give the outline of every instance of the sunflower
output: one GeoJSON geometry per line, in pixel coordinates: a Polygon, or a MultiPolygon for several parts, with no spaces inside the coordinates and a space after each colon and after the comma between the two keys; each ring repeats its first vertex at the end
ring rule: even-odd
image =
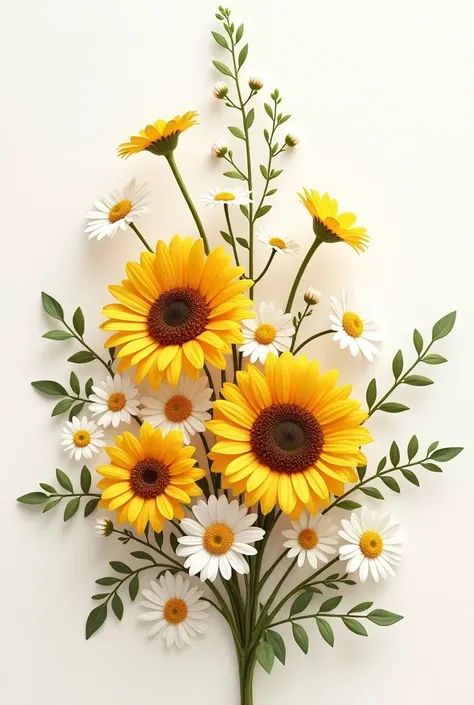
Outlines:
{"type": "Polygon", "coordinates": [[[215,411],[214,420],[207,423],[207,428],[216,434],[217,440],[210,453],[213,462],[213,470],[224,474],[224,487],[232,489],[235,495],[245,492],[248,507],[259,501],[264,514],[270,512],[278,502],[282,510],[296,520],[305,506],[314,516],[320,505],[328,506],[330,492],[339,495],[343,492],[343,483],[355,481],[357,476],[353,468],[366,462],[359,446],[372,441],[367,429],[360,427],[368,415],[360,409],[360,403],[349,398],[351,385],[336,387],[338,373],[335,369],[320,376],[318,362],[311,362],[304,356],[295,357],[287,351],[278,358],[271,354],[267,356],[263,373],[250,363],[245,372],[237,373],[237,385],[228,383],[223,386],[223,400],[214,402],[215,411]]]}
{"type": "Polygon", "coordinates": [[[313,228],[315,235],[325,242],[331,243],[344,241],[357,251],[365,251],[369,238],[364,227],[352,227],[356,221],[356,215],[352,213],[338,213],[338,202],[330,197],[328,193],[321,195],[315,190],[308,191],[304,188],[304,194],[298,194],[302,202],[313,218],[313,228]]]}
{"type": "Polygon", "coordinates": [[[146,421],[141,427],[138,439],[127,431],[115,438],[116,447],[109,447],[105,449],[112,463],[97,468],[97,472],[104,477],[97,485],[103,491],[99,506],[107,508],[111,511],[117,510],[117,518],[120,523],[127,521],[134,526],[139,533],[143,533],[148,521],[156,532],[162,532],[164,520],[183,519],[185,514],[181,503],[190,503],[192,497],[201,495],[201,491],[195,482],[205,476],[205,471],[194,467],[196,460],[191,458],[196,448],[182,445],[182,431],[172,431],[164,438],[160,429],[155,429],[146,421]]]}
{"type": "Polygon", "coordinates": [[[119,145],[118,150],[119,157],[127,158],[131,155],[147,150],[157,155],[163,155],[170,154],[177,146],[180,134],[197,123],[196,119],[197,115],[197,111],[188,111],[183,116],[177,115],[168,122],[162,119],[155,121],[153,125],[147,125],[145,129],[140,131],[140,136],[131,136],[129,142],[125,142],[119,145]]]}
{"type": "Polygon", "coordinates": [[[106,347],[121,346],[117,354],[120,373],[136,365],[136,383],[140,384],[147,375],[152,389],[157,389],[164,377],[172,387],[176,386],[181,370],[197,381],[205,360],[220,369],[225,369],[226,363],[223,353],[230,353],[232,344],[240,344],[244,341],[239,322],[252,316],[248,309],[252,302],[242,294],[253,282],[238,278],[244,273],[244,267],[230,267],[231,257],[220,247],[215,249],[205,258],[202,240],[184,239],[176,235],[167,247],[163,241],[157,242],[156,253],[143,252],[140,264],[131,262],[126,267],[128,278],[120,285],[112,286],[108,289],[119,302],[104,307],[103,312],[110,319],[100,326],[107,331],[116,331],[106,343],[106,347]]]}

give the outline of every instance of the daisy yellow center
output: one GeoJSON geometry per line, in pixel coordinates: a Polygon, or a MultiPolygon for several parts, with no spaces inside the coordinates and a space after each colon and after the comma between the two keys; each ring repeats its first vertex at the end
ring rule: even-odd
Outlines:
{"type": "Polygon", "coordinates": [[[114,223],[122,219],[127,216],[130,212],[133,204],[130,200],[125,199],[120,201],[115,204],[110,208],[108,217],[110,222],[114,223]]]}
{"type": "Polygon", "coordinates": [[[192,411],[192,405],[190,400],[186,397],[182,395],[175,395],[168,400],[165,405],[164,410],[167,420],[174,422],[180,422],[188,418],[192,411]]]}
{"type": "Polygon", "coordinates": [[[170,623],[174,624],[178,624],[182,622],[186,619],[188,613],[188,609],[186,604],[183,599],[175,598],[171,598],[165,603],[164,610],[164,619],[170,623]]]}
{"type": "Polygon", "coordinates": [[[364,330],[364,325],[362,320],[360,316],[353,312],[345,312],[343,316],[342,323],[344,330],[350,337],[357,338],[363,334],[364,330]]]}
{"type": "Polygon", "coordinates": [[[203,544],[205,549],[212,555],[221,555],[227,553],[232,546],[234,538],[234,533],[227,525],[218,523],[207,527],[204,535],[203,544]]]}
{"type": "Polygon", "coordinates": [[[270,237],[269,243],[271,246],[276,247],[279,249],[286,249],[287,247],[285,241],[280,238],[276,237],[272,237],[271,239],[270,237]]]}
{"type": "Polygon", "coordinates": [[[255,334],[255,338],[258,343],[264,345],[268,345],[272,343],[275,339],[276,335],[276,331],[275,327],[270,324],[262,324],[257,327],[255,334]]]}
{"type": "Polygon", "coordinates": [[[86,430],[81,429],[75,432],[73,437],[73,441],[75,446],[81,448],[86,446],[90,443],[91,439],[90,433],[86,430]]]}
{"type": "Polygon", "coordinates": [[[234,201],[236,197],[233,193],[224,191],[218,193],[214,196],[214,200],[217,201],[234,201]]]}
{"type": "Polygon", "coordinates": [[[360,538],[359,545],[364,557],[372,559],[376,558],[383,552],[383,540],[379,533],[372,530],[366,530],[360,538]]]}
{"type": "Polygon", "coordinates": [[[319,541],[318,537],[315,531],[311,529],[305,529],[300,532],[298,539],[300,546],[304,549],[309,550],[314,549],[317,545],[319,541]]]}
{"type": "Polygon", "coordinates": [[[126,404],[126,400],[125,396],[121,393],[113,393],[108,400],[108,410],[115,412],[122,410],[126,404]]]}

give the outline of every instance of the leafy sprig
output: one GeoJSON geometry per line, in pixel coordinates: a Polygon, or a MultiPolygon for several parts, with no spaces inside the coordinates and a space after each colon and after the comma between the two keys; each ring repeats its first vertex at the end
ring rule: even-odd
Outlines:
{"type": "Polygon", "coordinates": [[[84,506],[84,517],[88,517],[97,508],[101,495],[97,493],[90,493],[92,477],[88,468],[84,465],[81,472],[80,479],[80,484],[82,492],[75,492],[72,481],[66,473],[60,469],[56,469],[56,478],[58,483],[66,492],[62,493],[53,486],[47,483],[39,482],[42,491],[36,491],[28,493],[17,498],[18,502],[30,505],[44,505],[42,512],[46,513],[58,505],[64,500],[68,500],[64,510],[64,521],[71,519],[77,512],[80,506],[81,499],[86,498],[90,498],[84,506]]]}
{"type": "Polygon", "coordinates": [[[50,396],[64,397],[54,407],[50,416],[57,416],[69,411],[69,420],[78,415],[82,410],[85,404],[89,402],[89,398],[92,392],[93,379],[89,378],[84,386],[84,391],[85,397],[81,397],[81,385],[78,377],[74,371],[71,371],[69,380],[70,392],[61,384],[52,380],[40,380],[31,382],[32,386],[39,391],[50,396]]]}

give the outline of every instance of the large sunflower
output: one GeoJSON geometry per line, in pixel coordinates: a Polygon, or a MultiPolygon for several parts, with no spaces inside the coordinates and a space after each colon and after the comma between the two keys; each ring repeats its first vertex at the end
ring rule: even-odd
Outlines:
{"type": "Polygon", "coordinates": [[[182,370],[196,380],[206,360],[221,370],[227,365],[223,354],[231,352],[231,345],[244,342],[239,322],[252,316],[249,310],[252,302],[242,294],[251,285],[251,281],[239,278],[244,272],[244,267],[230,267],[230,258],[221,247],[215,249],[205,258],[202,240],[184,239],[174,235],[169,246],[159,240],[155,253],[143,252],[140,264],[131,262],[126,267],[128,278],[119,285],[108,287],[119,302],[105,306],[103,313],[111,319],[101,325],[105,331],[117,331],[106,343],[106,347],[122,346],[117,354],[120,373],[137,364],[136,379],[138,384],[147,376],[152,387],[156,389],[165,376],[170,385],[175,386],[182,370]]]}
{"type": "Polygon", "coordinates": [[[176,148],[180,134],[197,123],[196,118],[198,113],[194,111],[188,111],[182,116],[178,115],[168,121],[161,119],[157,120],[151,125],[147,125],[145,129],[140,131],[139,136],[131,136],[129,142],[125,142],[119,145],[118,150],[119,156],[127,158],[131,155],[144,151],[149,151],[157,155],[164,155],[169,154],[176,148]]]}
{"type": "Polygon", "coordinates": [[[338,204],[335,199],[331,199],[328,193],[321,195],[315,190],[308,191],[304,188],[304,194],[298,194],[302,202],[313,218],[313,228],[315,235],[320,237],[325,242],[337,242],[344,241],[357,251],[364,251],[370,239],[364,227],[353,227],[356,220],[356,215],[352,213],[338,213],[338,204]]]}
{"type": "Polygon", "coordinates": [[[271,511],[278,502],[282,510],[293,518],[298,518],[304,506],[314,515],[320,505],[328,505],[330,491],[339,496],[343,491],[343,483],[356,480],[355,466],[362,464],[365,460],[359,448],[372,440],[367,429],[360,426],[368,414],[359,410],[360,402],[348,398],[351,391],[350,385],[336,387],[337,371],[329,371],[320,377],[318,362],[311,362],[303,355],[295,359],[291,353],[285,353],[278,358],[271,354],[267,356],[264,373],[251,364],[237,375],[237,385],[228,383],[223,386],[224,400],[213,402],[216,410],[214,420],[207,423],[207,427],[217,435],[217,441],[210,453],[214,471],[224,473],[224,487],[232,488],[235,494],[246,492],[247,506],[259,502],[265,514],[271,511]]]}
{"type": "Polygon", "coordinates": [[[194,467],[197,461],[191,457],[196,449],[191,446],[182,446],[182,431],[171,431],[164,438],[160,429],[154,430],[150,423],[146,422],[141,426],[138,439],[127,431],[115,438],[116,447],[109,447],[105,449],[111,460],[110,464],[98,467],[97,472],[104,477],[97,485],[103,491],[99,506],[117,511],[117,518],[120,523],[127,521],[136,528],[139,533],[143,533],[148,521],[156,532],[161,532],[165,519],[184,519],[184,511],[180,503],[190,503],[192,497],[201,495],[201,491],[195,482],[205,476],[205,471],[194,467]]]}

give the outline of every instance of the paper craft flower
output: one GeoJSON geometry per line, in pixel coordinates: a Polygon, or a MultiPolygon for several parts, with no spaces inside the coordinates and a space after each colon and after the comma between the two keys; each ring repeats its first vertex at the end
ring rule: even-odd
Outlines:
{"type": "Polygon", "coordinates": [[[357,313],[354,311],[351,292],[346,293],[343,291],[341,295],[341,304],[334,296],[330,296],[331,307],[334,313],[330,315],[331,328],[335,333],[333,340],[340,343],[340,349],[349,348],[352,355],[356,356],[359,352],[366,357],[368,361],[373,361],[374,356],[381,354],[372,341],[380,341],[384,338],[378,331],[370,312],[361,312],[357,313]]]}
{"type": "Polygon", "coordinates": [[[209,455],[213,460],[213,470],[223,474],[224,487],[231,487],[235,494],[246,493],[245,498],[248,507],[259,501],[264,514],[269,513],[278,502],[282,510],[294,520],[298,519],[304,506],[314,515],[320,504],[327,505],[330,491],[339,496],[343,491],[343,483],[356,481],[357,476],[353,468],[366,462],[359,448],[372,440],[367,429],[360,426],[367,418],[358,401],[349,398],[351,385],[336,387],[338,373],[335,369],[320,376],[318,362],[310,362],[303,354],[296,358],[286,351],[278,359],[271,353],[266,359],[264,373],[251,365],[237,375],[237,385],[228,383],[223,386],[222,393],[224,399],[213,402],[218,418],[205,424],[218,438],[209,455]]]}
{"type": "Polygon", "coordinates": [[[379,515],[369,513],[366,507],[363,507],[359,517],[355,512],[351,514],[350,521],[342,519],[343,530],[339,531],[339,536],[347,542],[339,548],[340,560],[348,561],[347,570],[350,574],[359,570],[359,579],[364,583],[370,573],[373,579],[378,583],[379,577],[386,579],[388,574],[394,576],[393,566],[400,565],[402,552],[401,545],[403,541],[400,532],[400,525],[391,523],[390,514],[379,515]]]}
{"type": "Polygon", "coordinates": [[[205,633],[206,627],[202,622],[208,617],[207,610],[210,604],[200,599],[204,592],[196,587],[191,587],[191,583],[179,573],[174,576],[169,570],[159,578],[159,582],[151,581],[151,590],[143,590],[142,595],[147,599],[140,602],[141,606],[151,610],[140,615],[138,620],[155,623],[147,634],[151,637],[160,632],[168,649],[174,644],[181,650],[185,644],[190,644],[190,637],[195,637],[197,633],[205,633]]]}
{"type": "Polygon", "coordinates": [[[162,240],[157,243],[156,254],[143,252],[140,264],[129,262],[126,268],[128,279],[121,285],[112,286],[108,289],[119,302],[105,306],[102,313],[111,319],[100,326],[107,331],[116,331],[106,343],[106,347],[120,346],[116,356],[120,359],[118,371],[122,373],[136,364],[135,383],[140,384],[147,377],[152,388],[157,389],[164,377],[171,386],[175,386],[182,371],[197,381],[205,360],[223,370],[227,364],[223,354],[231,352],[231,345],[244,342],[239,322],[252,315],[248,309],[253,303],[242,295],[252,282],[239,278],[244,272],[244,268],[230,265],[231,258],[222,247],[217,247],[205,258],[202,240],[183,239],[176,234],[168,247],[162,240]]]}
{"type": "Polygon", "coordinates": [[[229,89],[228,85],[221,81],[220,81],[213,86],[213,94],[215,98],[219,99],[223,99],[227,96],[229,89]]]}
{"type": "Polygon", "coordinates": [[[110,195],[104,195],[101,200],[94,203],[95,210],[87,212],[88,223],[84,233],[89,234],[89,239],[96,237],[99,241],[106,236],[112,239],[119,229],[125,231],[130,223],[134,223],[142,215],[149,212],[150,191],[146,183],[136,188],[136,180],[132,179],[121,191],[114,189],[110,195]]]}
{"type": "Polygon", "coordinates": [[[317,569],[319,561],[324,564],[328,562],[328,555],[333,555],[337,553],[335,546],[338,542],[335,525],[331,524],[331,519],[322,517],[312,517],[306,512],[302,512],[298,522],[292,522],[292,529],[281,532],[288,540],[282,545],[289,550],[286,557],[293,559],[297,557],[297,567],[302,567],[307,559],[312,568],[317,569]]]}
{"type": "Polygon", "coordinates": [[[154,122],[153,125],[148,125],[144,130],[140,130],[139,136],[131,136],[129,142],[125,142],[119,145],[118,150],[118,155],[125,158],[142,151],[148,151],[156,155],[168,155],[176,149],[180,134],[197,123],[196,119],[197,115],[197,111],[188,111],[183,116],[177,115],[169,121],[161,119],[154,122]]]}
{"type": "Polygon", "coordinates": [[[250,363],[258,361],[264,363],[269,352],[277,356],[281,352],[289,350],[295,330],[291,322],[293,316],[289,313],[284,315],[281,309],[276,310],[273,302],[268,303],[261,302],[259,312],[255,319],[244,320],[241,325],[245,343],[238,349],[246,357],[250,356],[250,363]]]}
{"type": "Polygon", "coordinates": [[[207,377],[201,377],[195,382],[185,377],[181,377],[174,388],[164,382],[153,396],[142,398],[143,407],[139,413],[155,427],[159,427],[165,436],[170,430],[178,430],[183,432],[183,440],[185,444],[190,444],[190,437],[197,433],[205,432],[204,422],[212,418],[208,411],[212,406],[210,399],[213,390],[207,387],[207,377]]]}
{"type": "Polygon", "coordinates": [[[130,423],[132,416],[137,414],[138,408],[140,401],[134,398],[138,396],[138,390],[135,386],[128,378],[124,378],[117,374],[114,377],[108,376],[106,380],[100,383],[100,386],[92,386],[93,394],[90,395],[89,399],[92,403],[89,408],[93,416],[101,415],[97,423],[105,428],[111,424],[116,429],[121,422],[130,423]]]}
{"type": "Polygon", "coordinates": [[[105,449],[110,458],[110,464],[99,466],[96,470],[104,478],[98,483],[98,487],[103,490],[100,505],[111,511],[116,511],[119,524],[128,521],[139,533],[143,533],[148,521],[156,532],[162,532],[165,519],[184,518],[182,503],[190,503],[192,497],[201,495],[201,491],[196,482],[204,476],[205,472],[199,468],[194,467],[197,461],[192,457],[196,448],[182,445],[182,432],[172,431],[164,438],[160,428],[155,430],[146,422],[141,425],[138,439],[127,431],[115,437],[116,447],[109,447],[105,449]]]}
{"type": "Polygon", "coordinates": [[[299,253],[300,249],[300,245],[293,240],[279,236],[274,235],[270,229],[265,227],[260,230],[257,235],[258,240],[264,244],[270,249],[278,253],[289,255],[295,255],[299,253]]]}
{"type": "Polygon", "coordinates": [[[88,421],[87,417],[83,416],[81,420],[77,417],[73,417],[71,421],[67,421],[65,426],[62,427],[61,432],[63,450],[69,453],[69,458],[79,461],[83,458],[89,460],[92,458],[92,453],[98,453],[100,448],[106,444],[101,440],[103,435],[103,431],[97,428],[97,424],[92,421],[88,421]]]}
{"type": "Polygon", "coordinates": [[[96,532],[99,536],[106,537],[110,536],[113,531],[114,527],[113,523],[110,519],[102,517],[104,518],[98,518],[95,527],[96,532]]]}
{"type": "Polygon", "coordinates": [[[322,296],[321,292],[317,290],[312,287],[308,287],[304,294],[304,301],[309,305],[316,305],[320,301],[322,296]]]}
{"type": "Polygon", "coordinates": [[[258,518],[257,514],[248,514],[246,506],[240,506],[237,499],[229,503],[226,496],[222,494],[219,500],[211,494],[207,503],[201,499],[192,509],[197,521],[185,518],[180,525],[187,535],[178,538],[179,545],[176,551],[177,555],[186,558],[184,565],[192,576],[199,573],[202,581],[208,580],[214,581],[219,574],[226,580],[230,579],[233,570],[240,574],[248,574],[249,566],[243,555],[254,555],[258,552],[251,544],[262,539],[265,533],[263,529],[252,526],[258,518]]]}
{"type": "Polygon", "coordinates": [[[361,227],[353,227],[357,217],[352,213],[338,213],[338,202],[330,197],[328,193],[321,195],[315,190],[308,191],[304,188],[304,194],[298,194],[302,202],[313,218],[313,228],[316,236],[325,242],[337,242],[344,241],[357,251],[365,251],[370,238],[366,233],[366,229],[361,227]]]}
{"type": "Polygon", "coordinates": [[[251,201],[250,192],[244,189],[236,190],[238,189],[230,190],[232,189],[223,190],[217,187],[208,192],[208,194],[201,199],[204,204],[212,208],[223,205],[234,206],[248,205],[251,201]]]}

